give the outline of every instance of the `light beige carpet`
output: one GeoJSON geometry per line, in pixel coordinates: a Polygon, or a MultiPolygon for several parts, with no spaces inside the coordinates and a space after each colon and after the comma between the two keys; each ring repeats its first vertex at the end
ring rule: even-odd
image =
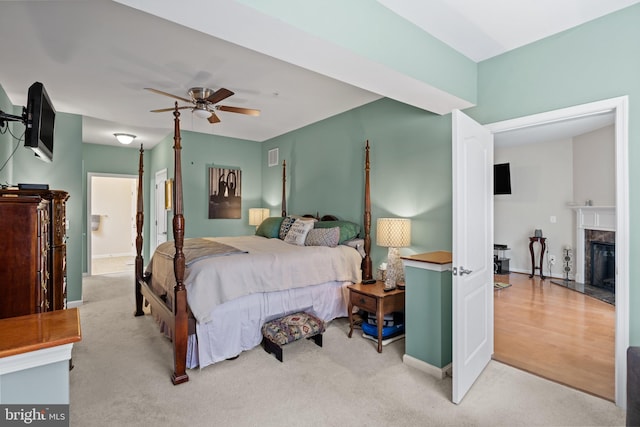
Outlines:
{"type": "Polygon", "coordinates": [[[438,380],[401,363],[406,339],[385,346],[381,355],[376,352],[375,343],[355,334],[352,339],[347,338],[348,322],[344,318],[330,323],[325,334],[323,348],[305,340],[284,347],[284,363],[279,362],[259,347],[243,353],[238,359],[219,363],[200,370],[189,370],[190,382],[174,387],[170,381],[172,355],[169,342],[161,336],[150,317],[133,318],[133,274],[127,273],[84,278],[83,282],[84,304],[80,309],[83,340],[74,346],[73,359],[75,367],[70,374],[71,426],[348,426],[601,426],[624,425],[624,412],[612,403],[548,381],[496,362],[491,362],[460,405],[451,404],[451,378],[438,380]]]}

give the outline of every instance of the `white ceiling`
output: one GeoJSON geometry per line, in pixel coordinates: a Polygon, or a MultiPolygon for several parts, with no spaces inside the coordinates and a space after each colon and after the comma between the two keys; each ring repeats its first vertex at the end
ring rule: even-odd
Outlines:
{"type": "MultiPolygon", "coordinates": [[[[14,105],[25,105],[27,88],[35,81],[43,81],[57,111],[83,115],[83,140],[89,143],[116,144],[113,132],[138,134],[136,141],[150,148],[172,131],[172,113],[149,113],[151,109],[173,107],[173,99],[142,90],[151,87],[186,98],[188,88],[195,86],[224,87],[236,92],[223,105],[261,109],[261,117],[219,112],[221,123],[213,125],[183,109],[182,129],[258,141],[262,141],[357,107],[385,96],[403,100],[408,96],[434,99],[442,94],[428,92],[413,79],[400,75],[385,75],[375,70],[369,73],[349,74],[339,67],[347,61],[320,61],[314,49],[296,50],[290,62],[304,64],[305,68],[274,58],[284,56],[272,49],[286,50],[286,46],[269,44],[270,35],[287,26],[278,20],[268,20],[270,31],[246,24],[246,16],[236,16],[244,25],[235,25],[229,11],[246,13],[247,8],[225,0],[226,17],[206,21],[217,23],[220,28],[232,28],[226,35],[233,43],[212,36],[196,23],[210,14],[202,13],[208,7],[219,7],[223,0],[191,0],[187,2],[140,0],[123,0],[150,8],[164,7],[178,24],[109,0],[86,0],[82,1],[0,1],[0,58],[0,83],[14,105]],[[244,42],[238,34],[251,34],[264,42],[260,51],[268,52],[271,56],[238,46],[244,42]],[[355,81],[353,75],[362,75],[361,81],[355,81]],[[181,6],[181,14],[172,10],[181,6]]],[[[533,1],[475,0],[379,0],[382,4],[420,26],[475,61],[490,57],[635,3],[640,0],[537,0],[533,1]]],[[[445,110],[453,107],[445,102],[441,106],[445,110]]],[[[345,60],[348,53],[340,51],[345,60]]],[[[252,10],[252,18],[259,14],[252,10]]]]}

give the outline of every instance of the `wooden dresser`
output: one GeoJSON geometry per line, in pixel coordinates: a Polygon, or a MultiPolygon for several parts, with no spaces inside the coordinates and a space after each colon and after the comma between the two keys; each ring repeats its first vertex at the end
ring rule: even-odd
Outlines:
{"type": "Polygon", "coordinates": [[[67,192],[55,190],[0,190],[0,281],[0,318],[4,318],[64,309],[66,304],[66,202],[69,196],[67,192]]]}

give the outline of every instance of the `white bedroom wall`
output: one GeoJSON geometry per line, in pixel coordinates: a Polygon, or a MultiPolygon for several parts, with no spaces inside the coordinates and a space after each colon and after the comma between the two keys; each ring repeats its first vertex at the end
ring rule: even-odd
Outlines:
{"type": "MultiPolygon", "coordinates": [[[[494,195],[494,242],[500,244],[507,244],[512,250],[506,255],[511,258],[510,269],[515,272],[531,272],[531,265],[529,247],[529,237],[533,235],[535,229],[542,229],[547,245],[548,254],[555,255],[557,261],[552,270],[552,276],[563,277],[560,263],[563,247],[574,243],[574,214],[568,205],[573,199],[573,143],[571,139],[557,141],[504,147],[494,147],[494,163],[510,162],[512,195],[494,195]],[[551,217],[555,217],[554,223],[551,217]]],[[[544,275],[549,275],[548,257],[545,257],[544,275]]],[[[536,253],[536,264],[539,264],[539,246],[536,242],[534,246],[536,253]]]]}
{"type": "Polygon", "coordinates": [[[610,125],[592,132],[575,137],[573,147],[573,162],[574,202],[579,205],[583,205],[588,200],[592,200],[593,205],[604,206],[615,206],[615,131],[614,126],[610,125]]]}

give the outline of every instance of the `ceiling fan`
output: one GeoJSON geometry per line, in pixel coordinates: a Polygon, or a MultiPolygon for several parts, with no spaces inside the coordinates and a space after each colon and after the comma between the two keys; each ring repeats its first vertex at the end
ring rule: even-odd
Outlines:
{"type": "MultiPolygon", "coordinates": [[[[255,116],[260,116],[260,110],[237,107],[221,105],[216,104],[233,95],[235,93],[225,88],[221,88],[215,91],[209,88],[201,87],[194,87],[189,89],[188,93],[191,99],[178,96],[152,88],[144,88],[155,93],[171,97],[194,105],[178,107],[178,109],[191,109],[196,116],[202,118],[207,118],[210,123],[214,124],[221,121],[214,111],[220,111],[237,113],[255,116]]],[[[161,112],[174,111],[176,108],[168,108],[152,110],[150,112],[161,112]]]]}

